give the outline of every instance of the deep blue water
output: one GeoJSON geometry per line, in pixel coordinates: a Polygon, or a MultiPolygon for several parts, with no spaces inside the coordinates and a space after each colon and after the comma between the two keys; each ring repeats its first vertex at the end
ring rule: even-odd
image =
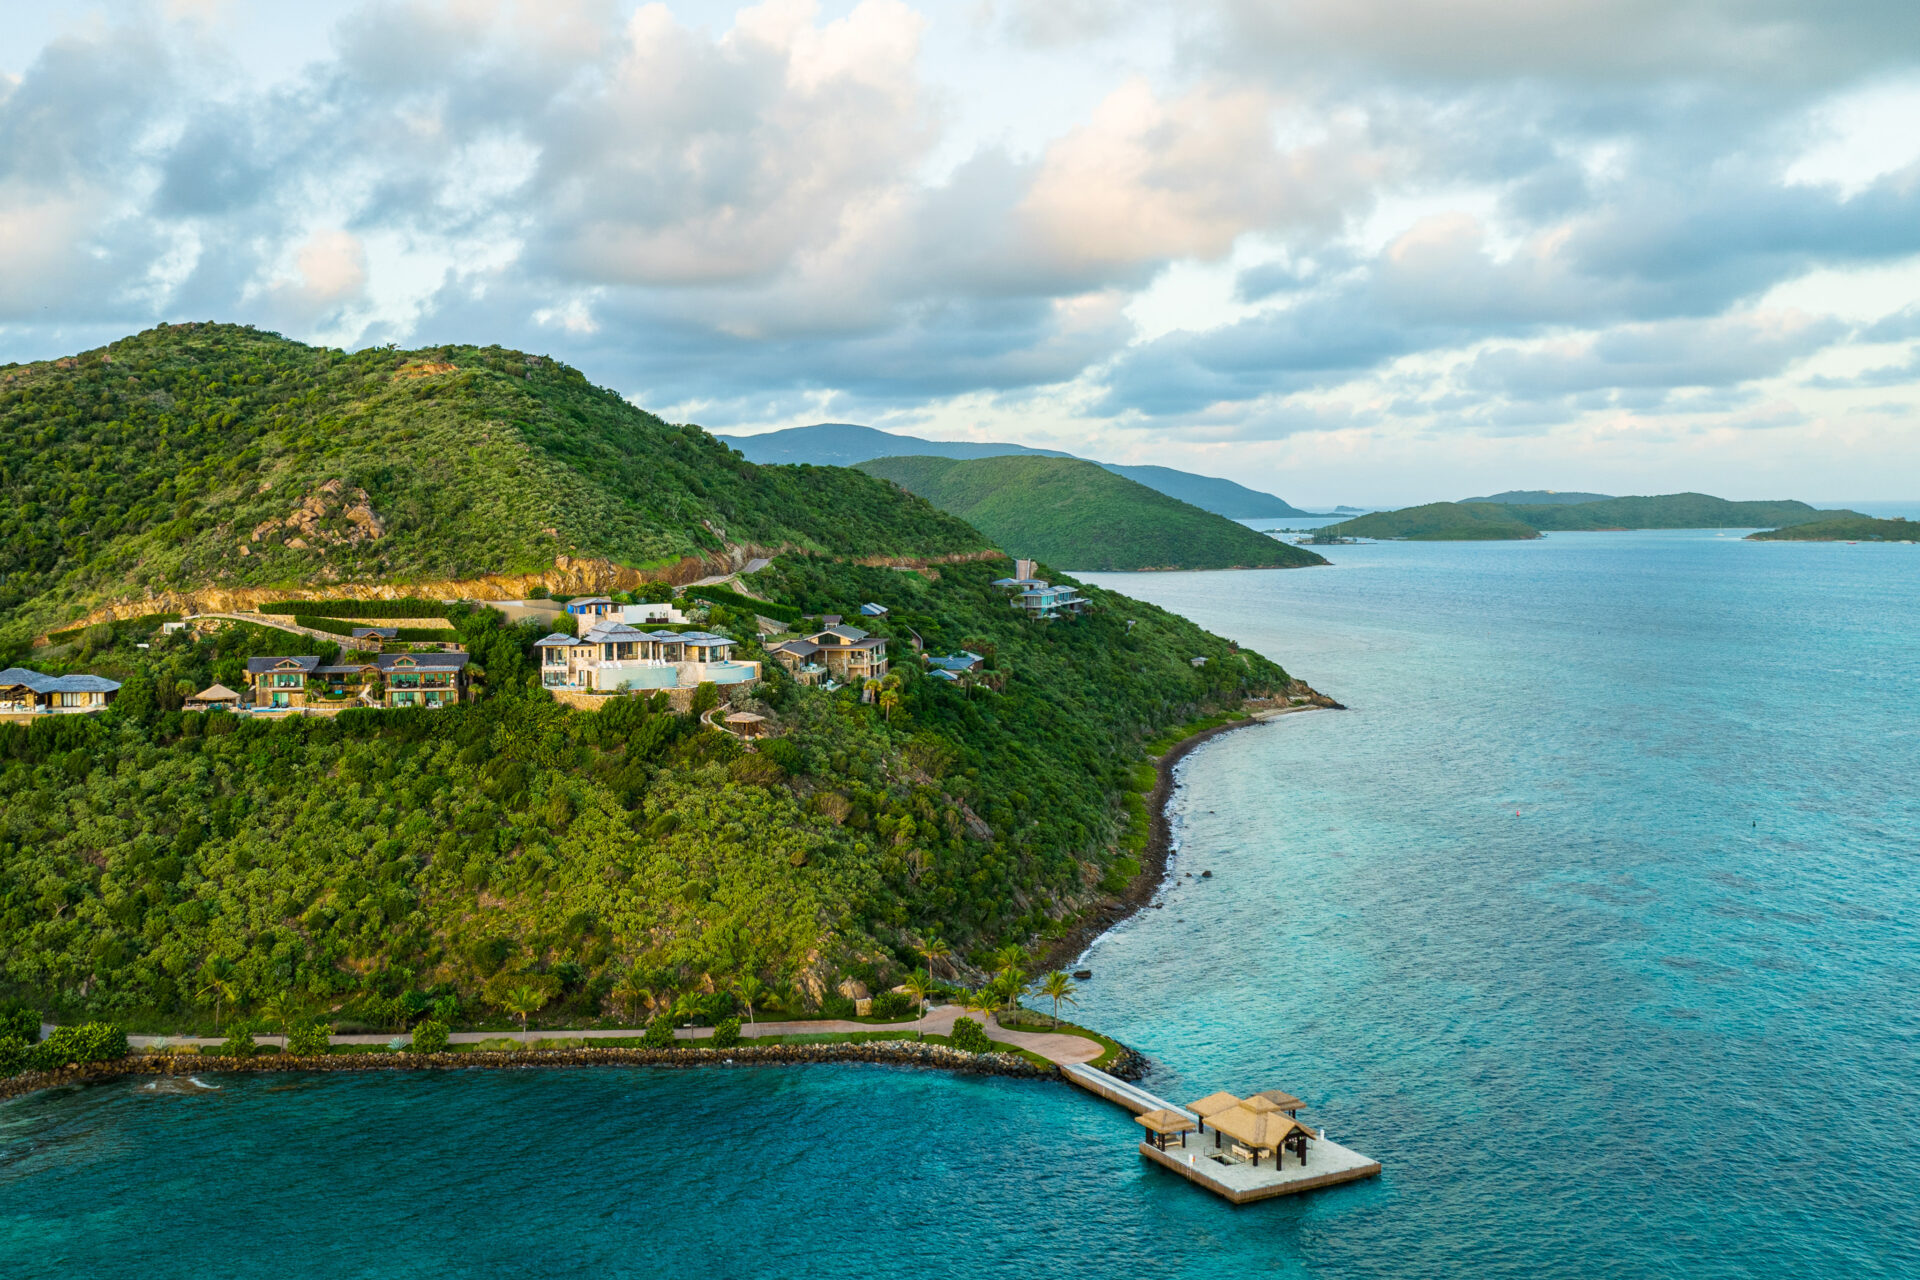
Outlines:
{"type": "Polygon", "coordinates": [[[870,1068],[685,1072],[598,1071],[238,1080],[217,1092],[161,1093],[122,1083],[0,1105],[0,1275],[153,1277],[231,1267],[280,1276],[500,1275],[958,1277],[1079,1273],[1120,1276],[1888,1276],[1920,1273],[1920,547],[1749,544],[1708,533],[1555,535],[1535,543],[1336,547],[1331,570],[1101,578],[1257,647],[1353,707],[1240,731],[1203,746],[1184,765],[1177,874],[1211,870],[1097,945],[1081,1012],[1156,1058],[1151,1086],[1180,1101],[1217,1088],[1286,1087],[1308,1099],[1310,1119],[1387,1166],[1373,1182],[1235,1210],[1142,1163],[1123,1115],[1070,1089],[870,1068]]]}

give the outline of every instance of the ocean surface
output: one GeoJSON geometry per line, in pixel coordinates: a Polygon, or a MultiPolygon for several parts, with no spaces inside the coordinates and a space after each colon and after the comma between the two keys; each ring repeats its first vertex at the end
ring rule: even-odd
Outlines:
{"type": "Polygon", "coordinates": [[[1331,547],[1328,570],[1100,577],[1267,653],[1352,709],[1299,715],[1213,739],[1183,764],[1175,880],[1152,909],[1095,944],[1079,1013],[1155,1059],[1148,1086],[1180,1102],[1218,1088],[1298,1092],[1313,1123],[1386,1165],[1379,1180],[1235,1209],[1144,1163],[1123,1113],[1065,1087],[863,1067],[691,1071],[583,1070],[252,1079],[71,1089],[0,1105],[0,1276],[158,1277],[232,1269],[278,1277],[573,1275],[654,1277],[1298,1276],[1831,1277],[1920,1275],[1920,547],[1742,543],[1735,534],[1557,534],[1533,543],[1331,547]]]}

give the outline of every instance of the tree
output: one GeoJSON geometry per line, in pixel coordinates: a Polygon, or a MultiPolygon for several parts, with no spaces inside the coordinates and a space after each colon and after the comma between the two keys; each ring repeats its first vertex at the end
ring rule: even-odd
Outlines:
{"type": "MultiPolygon", "coordinates": [[[[926,972],[917,970],[907,976],[901,984],[909,996],[916,1002],[919,1018],[924,1021],[932,985],[926,972]]],[[[918,1038],[924,1038],[924,1029],[916,1028],[918,1038]]]]}
{"type": "Polygon", "coordinates": [[[216,1005],[216,1033],[220,1028],[222,1021],[222,1009],[225,1002],[237,1002],[238,998],[236,985],[226,978],[209,974],[197,993],[202,1000],[211,995],[216,1005]]]}
{"type": "Polygon", "coordinates": [[[767,992],[765,986],[757,976],[751,973],[746,973],[735,979],[732,985],[735,993],[747,1008],[749,1026],[756,1021],[754,1010],[755,1003],[763,998],[767,992]]]}
{"type": "Polygon", "coordinates": [[[1000,1008],[1001,1001],[999,993],[990,985],[984,985],[967,993],[964,1003],[964,1007],[968,1013],[979,1013],[983,1022],[1000,1008]]]}
{"type": "Polygon", "coordinates": [[[952,951],[941,939],[933,938],[922,944],[919,949],[920,953],[927,961],[929,976],[932,976],[935,965],[941,962],[951,962],[952,951]]]}
{"type": "Polygon", "coordinates": [[[890,722],[903,703],[900,678],[896,675],[889,675],[879,685],[878,703],[884,718],[890,722]]]}
{"type": "Polygon", "coordinates": [[[1060,1024],[1059,1009],[1062,1002],[1077,1005],[1076,986],[1071,978],[1065,971],[1055,970],[1045,975],[1038,987],[1039,993],[1053,1002],[1053,1022],[1056,1027],[1060,1024]]]}
{"type": "Polygon", "coordinates": [[[521,1018],[523,1033],[527,1030],[528,1016],[543,1007],[547,1001],[546,994],[528,985],[523,984],[514,986],[505,993],[501,1006],[508,1012],[521,1018]]]}
{"type": "Polygon", "coordinates": [[[1005,996],[1006,1007],[1010,1008],[1016,1003],[1026,984],[1025,964],[1027,959],[1024,950],[1017,945],[1009,944],[994,953],[993,960],[999,984],[1005,996]]]}
{"type": "Polygon", "coordinates": [[[639,982],[639,969],[629,968],[621,977],[611,991],[613,998],[619,1002],[630,1022],[636,1017],[635,1008],[642,1002],[652,1004],[654,997],[652,990],[639,982]]]}

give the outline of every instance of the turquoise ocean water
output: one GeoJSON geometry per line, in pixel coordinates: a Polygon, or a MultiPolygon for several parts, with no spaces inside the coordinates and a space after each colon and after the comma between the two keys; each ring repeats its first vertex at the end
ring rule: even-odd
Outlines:
{"type": "Polygon", "coordinates": [[[472,1275],[965,1277],[1078,1273],[1125,1276],[1894,1276],[1920,1273],[1920,547],[1765,545],[1685,533],[1555,535],[1536,543],[1336,547],[1331,570],[1101,578],[1269,653],[1353,710],[1297,716],[1214,740],[1188,758],[1176,808],[1183,844],[1163,903],[1096,944],[1080,1011],[1157,1060],[1148,1085],[1180,1101],[1217,1088],[1290,1088],[1334,1137],[1385,1162],[1380,1180],[1235,1210],[1144,1164],[1122,1113],[1065,1088],[878,1069],[492,1072],[229,1081],[217,1090],[99,1086],[0,1104],[0,1275],[165,1277],[229,1268],[289,1277],[472,1275]]]}

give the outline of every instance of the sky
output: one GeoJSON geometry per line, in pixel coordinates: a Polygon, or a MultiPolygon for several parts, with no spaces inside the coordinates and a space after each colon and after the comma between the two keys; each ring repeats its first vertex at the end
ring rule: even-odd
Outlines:
{"type": "Polygon", "coordinates": [[[642,4],[612,0],[397,0],[393,3],[9,0],[0,30],[0,362],[55,358],[170,320],[238,321],[336,347],[494,343],[558,357],[662,416],[740,434],[825,420],[940,438],[1007,440],[1226,476],[1304,504],[1398,505],[1522,487],[1840,501],[1920,499],[1920,4],[1899,0],[900,0],[642,4]]]}

